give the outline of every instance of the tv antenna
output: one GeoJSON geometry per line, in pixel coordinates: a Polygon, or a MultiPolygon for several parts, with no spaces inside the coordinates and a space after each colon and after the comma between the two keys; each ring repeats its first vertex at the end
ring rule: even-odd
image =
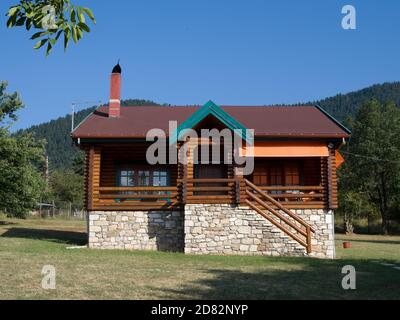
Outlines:
{"type": "Polygon", "coordinates": [[[97,101],[88,101],[72,102],[71,105],[71,133],[75,128],[75,118],[76,108],[79,106],[90,104],[96,105],[101,105],[101,101],[99,100],[97,101]]]}

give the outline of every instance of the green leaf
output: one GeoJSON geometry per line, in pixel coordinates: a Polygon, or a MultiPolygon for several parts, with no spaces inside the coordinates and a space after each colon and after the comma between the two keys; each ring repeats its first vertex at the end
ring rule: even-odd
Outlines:
{"type": "Polygon", "coordinates": [[[76,26],[71,26],[72,34],[73,41],[76,43],[78,42],[78,36],[76,26]]]}
{"type": "Polygon", "coordinates": [[[83,8],[82,9],[93,22],[96,23],[96,22],[93,12],[92,13],[91,9],[85,7],[83,8]]]}
{"type": "Polygon", "coordinates": [[[41,14],[36,14],[33,18],[33,22],[35,27],[41,29],[42,27],[42,22],[44,18],[44,15],[40,13],[41,14]]]}
{"type": "Polygon", "coordinates": [[[15,6],[13,7],[12,7],[9,9],[7,14],[6,15],[10,17],[14,15],[20,11],[20,6],[15,6]]]}
{"type": "Polygon", "coordinates": [[[83,11],[81,7],[78,7],[77,10],[78,15],[78,19],[79,23],[85,23],[85,14],[84,16],[83,11]]]}
{"type": "Polygon", "coordinates": [[[51,43],[52,42],[50,41],[55,39],[51,39],[47,46],[46,53],[46,58],[51,52],[53,47],[51,43]]]}
{"type": "Polygon", "coordinates": [[[23,2],[22,5],[27,12],[30,8],[31,6],[31,3],[29,2],[23,2]]]}
{"type": "Polygon", "coordinates": [[[38,32],[32,35],[33,36],[29,39],[33,40],[48,34],[50,33],[47,31],[43,32],[38,32]]]}
{"type": "Polygon", "coordinates": [[[14,26],[15,26],[17,16],[15,15],[13,16],[12,16],[8,19],[7,23],[7,27],[10,28],[14,26]]]}
{"type": "Polygon", "coordinates": [[[88,33],[90,33],[90,29],[89,26],[88,26],[84,23],[79,23],[78,26],[79,28],[88,33]]]}
{"type": "Polygon", "coordinates": [[[84,7],[72,5],[70,0],[14,0],[20,4],[9,8],[7,12],[7,27],[24,27],[25,30],[39,29],[34,31],[31,40],[39,41],[34,44],[35,50],[47,45],[47,54],[51,52],[61,35],[64,33],[64,49],[67,48],[71,39],[77,44],[83,37],[85,32],[90,34],[91,30],[88,21],[96,23],[94,15],[91,9],[84,7]],[[55,19],[49,13],[48,5],[51,4],[55,6],[57,15],[55,19]]]}
{"type": "Polygon", "coordinates": [[[25,24],[25,22],[26,18],[22,16],[22,17],[19,18],[16,22],[16,26],[21,26],[25,24]]]}
{"type": "Polygon", "coordinates": [[[32,25],[32,20],[28,18],[27,18],[26,23],[25,27],[26,25],[26,30],[29,31],[31,29],[32,25]]]}
{"type": "Polygon", "coordinates": [[[71,9],[70,14],[70,18],[71,22],[76,23],[76,14],[75,9],[71,9]]]}
{"type": "Polygon", "coordinates": [[[48,39],[43,39],[39,41],[35,44],[34,49],[39,49],[45,44],[48,42],[48,39]]]}
{"type": "Polygon", "coordinates": [[[70,34],[70,29],[68,29],[64,31],[64,50],[66,50],[68,46],[68,44],[70,40],[71,32],[70,34]]]}
{"type": "Polygon", "coordinates": [[[56,37],[55,38],[56,42],[57,41],[63,32],[63,30],[59,30],[57,33],[56,37]]]}

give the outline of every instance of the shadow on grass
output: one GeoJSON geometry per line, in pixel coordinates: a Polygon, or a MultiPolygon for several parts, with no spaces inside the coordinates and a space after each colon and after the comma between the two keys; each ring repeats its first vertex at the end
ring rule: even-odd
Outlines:
{"type": "MultiPolygon", "coordinates": [[[[362,262],[354,260],[332,261],[320,261],[288,260],[280,265],[275,263],[273,268],[268,269],[251,271],[219,269],[203,270],[206,278],[185,282],[173,289],[161,289],[165,298],[178,297],[184,299],[215,299],[220,300],[231,299],[235,300],[288,299],[400,299],[400,272],[398,278],[393,279],[396,271],[368,262],[362,262]],[[343,265],[354,265],[357,271],[357,290],[345,290],[340,286],[343,276],[341,272],[343,265]],[[286,264],[289,270],[284,270],[286,264]]],[[[265,262],[266,268],[269,262],[267,258],[265,262]]],[[[152,290],[161,290],[153,287],[152,290]]]]}
{"type": "Polygon", "coordinates": [[[87,234],[83,232],[79,232],[56,230],[35,229],[25,228],[10,228],[0,236],[2,237],[15,238],[20,238],[51,241],[60,243],[64,243],[70,245],[83,245],[87,244],[87,234]]]}
{"type": "Polygon", "coordinates": [[[17,223],[5,221],[0,221],[0,226],[13,225],[15,225],[17,223]]]}

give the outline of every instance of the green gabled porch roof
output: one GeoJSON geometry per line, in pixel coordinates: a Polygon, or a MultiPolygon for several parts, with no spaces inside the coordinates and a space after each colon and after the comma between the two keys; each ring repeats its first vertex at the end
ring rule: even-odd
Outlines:
{"type": "Polygon", "coordinates": [[[229,129],[238,134],[240,133],[240,137],[244,140],[250,143],[253,143],[253,139],[249,134],[248,136],[247,128],[217,105],[211,100],[204,105],[190,116],[184,121],[180,124],[176,130],[171,136],[169,140],[170,144],[171,145],[175,143],[183,136],[184,136],[186,131],[193,128],[207,117],[211,115],[212,116],[222,123],[229,129]]]}

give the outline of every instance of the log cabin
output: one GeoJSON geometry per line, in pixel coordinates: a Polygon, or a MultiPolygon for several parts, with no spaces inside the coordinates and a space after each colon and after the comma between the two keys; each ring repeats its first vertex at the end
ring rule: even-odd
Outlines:
{"type": "Polygon", "coordinates": [[[338,207],[337,177],[336,172],[343,160],[338,150],[350,136],[350,131],[318,106],[220,106],[211,101],[202,106],[121,106],[121,68],[118,64],[111,73],[110,104],[98,108],[76,127],[71,134],[74,143],[85,152],[85,206],[88,213],[88,247],[103,249],[161,250],[197,254],[299,256],[335,258],[334,235],[334,210],[338,207]],[[166,133],[156,141],[165,143],[165,148],[158,149],[158,153],[168,153],[167,160],[159,163],[149,160],[149,152],[156,139],[149,139],[149,134],[154,128],[166,133]],[[215,139],[186,135],[187,131],[199,133],[207,129],[231,132],[244,146],[222,137],[215,139]],[[228,146],[223,158],[210,160],[209,153],[228,146]],[[238,158],[251,162],[251,170],[243,170],[243,160],[239,164],[238,158]],[[211,151],[204,155],[199,149],[211,151]],[[171,130],[171,123],[176,123],[176,127],[171,130]]]}

